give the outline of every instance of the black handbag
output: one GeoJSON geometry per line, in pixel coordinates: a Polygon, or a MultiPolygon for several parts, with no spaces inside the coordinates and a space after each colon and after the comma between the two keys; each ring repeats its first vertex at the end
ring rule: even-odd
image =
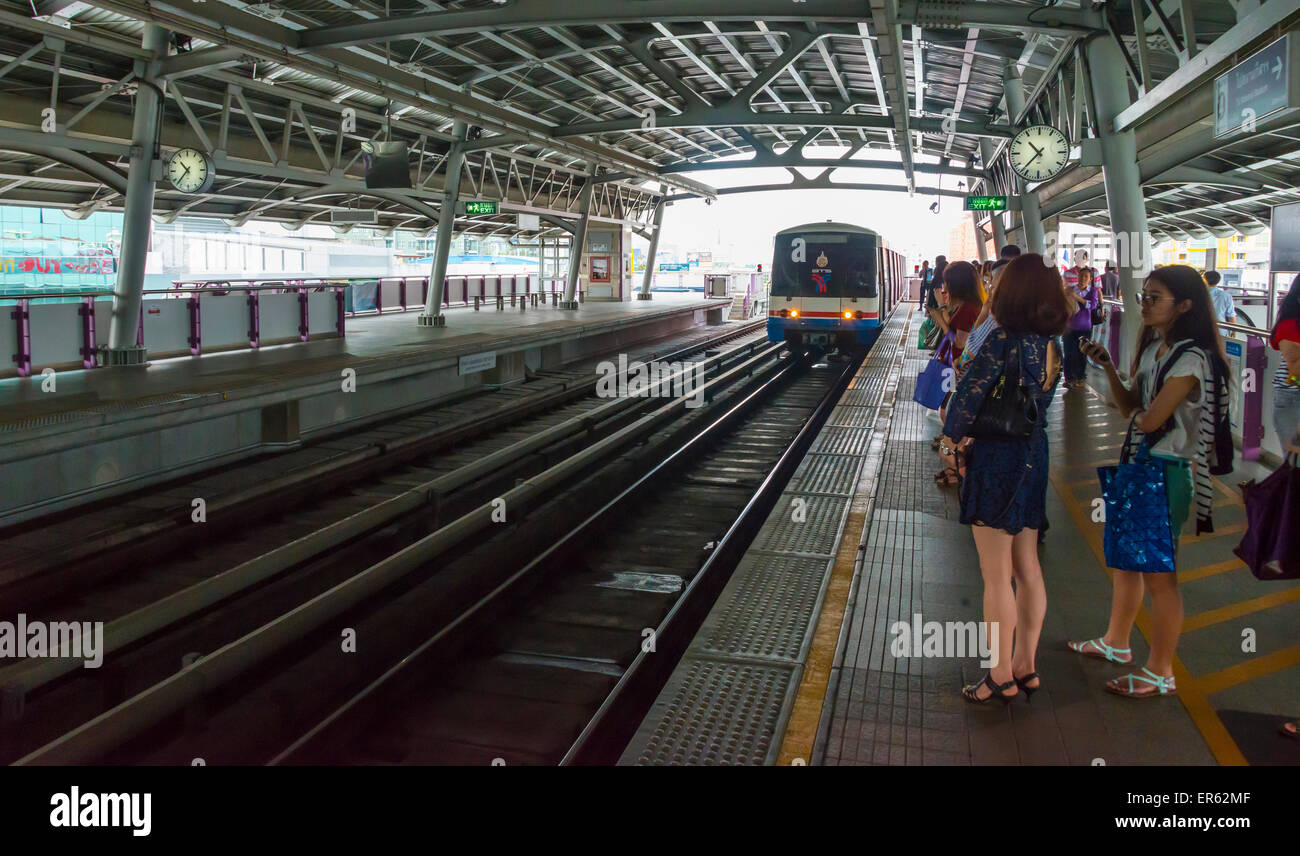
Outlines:
{"type": "Polygon", "coordinates": [[[972,429],[973,436],[977,439],[1008,439],[1027,440],[1031,438],[1038,422],[1038,405],[1036,399],[1025,386],[1021,368],[1022,350],[1022,340],[1017,339],[1015,351],[1009,352],[1007,363],[1003,372],[985,398],[972,429]]]}

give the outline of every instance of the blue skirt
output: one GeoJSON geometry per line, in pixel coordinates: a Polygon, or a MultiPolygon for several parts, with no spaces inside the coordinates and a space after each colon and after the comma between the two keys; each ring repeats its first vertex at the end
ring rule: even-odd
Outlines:
{"type": "Polygon", "coordinates": [[[1029,440],[998,439],[990,438],[975,440],[968,452],[967,471],[960,488],[961,522],[967,525],[982,525],[1002,530],[1014,535],[1025,529],[1043,530],[1046,520],[1046,496],[1049,474],[1048,440],[1045,429],[1040,425],[1029,440]]]}

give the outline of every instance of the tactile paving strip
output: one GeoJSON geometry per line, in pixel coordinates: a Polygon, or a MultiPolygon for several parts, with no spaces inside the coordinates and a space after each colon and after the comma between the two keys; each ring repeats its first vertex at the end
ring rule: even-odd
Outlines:
{"type": "Polygon", "coordinates": [[[870,430],[863,428],[849,428],[835,427],[827,425],[823,427],[810,449],[811,452],[832,453],[850,455],[860,455],[865,449],[870,436],[870,430]]]}
{"type": "Polygon", "coordinates": [[[831,555],[840,531],[842,518],[847,509],[846,498],[837,496],[797,495],[785,493],[778,501],[774,510],[753,542],[753,548],[773,552],[831,555]],[[803,500],[805,504],[800,514],[794,500],[803,500]]]}
{"type": "Polygon", "coordinates": [[[699,653],[746,658],[786,660],[794,664],[798,662],[809,637],[821,590],[832,564],[820,557],[792,557],[781,554],[768,554],[751,551],[737,569],[697,637],[695,648],[699,653]]]}
{"type": "Polygon", "coordinates": [[[874,408],[860,407],[836,407],[827,421],[827,426],[864,428],[868,427],[874,412],[874,408]]]}
{"type": "Polygon", "coordinates": [[[638,765],[763,765],[773,751],[772,741],[785,698],[797,672],[791,665],[739,663],[687,657],[682,661],[622,758],[638,765]]]}
{"type": "Polygon", "coordinates": [[[852,495],[861,459],[855,456],[828,454],[809,454],[805,458],[792,478],[788,489],[802,493],[852,495]]]}

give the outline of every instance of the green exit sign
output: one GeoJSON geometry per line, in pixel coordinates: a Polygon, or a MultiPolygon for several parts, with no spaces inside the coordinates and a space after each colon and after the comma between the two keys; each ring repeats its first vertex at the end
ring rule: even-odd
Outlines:
{"type": "Polygon", "coordinates": [[[1007,210],[1008,205],[1006,196],[966,196],[964,210],[973,211],[1002,211],[1007,210]]]}
{"type": "Polygon", "coordinates": [[[494,201],[467,201],[463,203],[464,207],[464,213],[467,215],[494,215],[498,213],[498,203],[494,201]]]}

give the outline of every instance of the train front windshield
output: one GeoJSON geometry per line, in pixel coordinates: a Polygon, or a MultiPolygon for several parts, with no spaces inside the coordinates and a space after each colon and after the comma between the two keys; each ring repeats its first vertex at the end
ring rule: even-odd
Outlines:
{"type": "Polygon", "coordinates": [[[771,281],[771,295],[852,298],[871,298],[877,295],[876,240],[874,235],[849,233],[819,233],[777,235],[771,281]]]}

